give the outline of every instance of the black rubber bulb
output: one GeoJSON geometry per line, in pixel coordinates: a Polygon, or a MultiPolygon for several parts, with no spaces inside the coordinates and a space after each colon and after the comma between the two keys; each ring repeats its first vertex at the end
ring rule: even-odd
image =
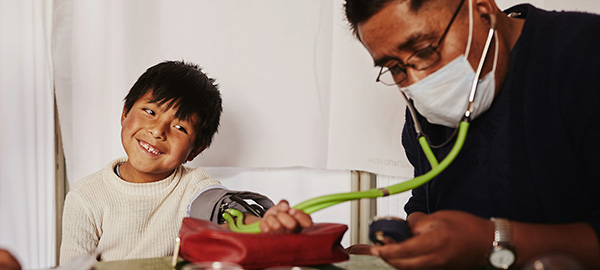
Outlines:
{"type": "Polygon", "coordinates": [[[395,217],[385,217],[376,219],[369,224],[369,238],[374,244],[383,245],[393,243],[401,242],[407,239],[413,235],[408,224],[405,220],[395,217]]]}

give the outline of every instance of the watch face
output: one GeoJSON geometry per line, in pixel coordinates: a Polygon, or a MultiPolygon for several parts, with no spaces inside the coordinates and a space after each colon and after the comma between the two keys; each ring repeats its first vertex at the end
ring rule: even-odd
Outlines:
{"type": "Polygon", "coordinates": [[[504,269],[508,269],[515,261],[515,257],[514,253],[510,250],[508,249],[497,249],[490,255],[489,260],[491,265],[497,268],[504,269]]]}

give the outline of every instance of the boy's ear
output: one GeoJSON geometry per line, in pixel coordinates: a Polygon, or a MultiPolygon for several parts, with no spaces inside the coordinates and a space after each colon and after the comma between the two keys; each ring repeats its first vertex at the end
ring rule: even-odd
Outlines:
{"type": "Polygon", "coordinates": [[[207,147],[206,146],[202,146],[194,149],[189,155],[187,159],[187,161],[191,161],[199,154],[204,151],[207,147]]]}
{"type": "Polygon", "coordinates": [[[127,116],[127,111],[124,105],[123,108],[121,118],[121,126],[123,126],[123,123],[127,116]]]}

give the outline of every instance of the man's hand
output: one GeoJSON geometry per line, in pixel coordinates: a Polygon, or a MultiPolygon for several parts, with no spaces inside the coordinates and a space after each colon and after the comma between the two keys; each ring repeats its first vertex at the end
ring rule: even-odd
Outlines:
{"type": "Polygon", "coordinates": [[[301,210],[290,208],[289,203],[283,199],[276,205],[267,210],[259,226],[260,226],[261,232],[266,233],[298,233],[304,228],[311,226],[313,224],[310,216],[301,210]]]}
{"type": "Polygon", "coordinates": [[[408,221],[414,236],[401,243],[391,244],[383,246],[375,246],[371,248],[371,254],[380,257],[396,268],[407,269],[466,269],[486,265],[486,259],[485,255],[490,249],[493,239],[494,228],[491,221],[464,212],[444,210],[436,212],[430,215],[424,215],[419,212],[418,218],[409,218],[408,221]]]}

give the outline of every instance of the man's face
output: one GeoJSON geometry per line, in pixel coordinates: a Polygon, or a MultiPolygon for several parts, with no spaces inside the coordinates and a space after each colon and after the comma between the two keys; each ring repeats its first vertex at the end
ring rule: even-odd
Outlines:
{"type": "Polygon", "coordinates": [[[177,167],[187,160],[191,160],[199,151],[193,152],[196,135],[195,124],[197,120],[194,116],[191,121],[183,121],[174,116],[178,110],[172,107],[167,110],[167,104],[160,105],[148,102],[153,98],[150,92],[137,100],[128,113],[123,112],[121,123],[122,127],[121,136],[123,146],[128,156],[128,161],[120,167],[121,175],[125,180],[139,182],[149,182],[164,179],[177,167]]]}
{"type": "MultiPolygon", "coordinates": [[[[410,9],[410,1],[402,1],[400,2],[392,2],[365,22],[358,24],[357,28],[361,41],[372,57],[376,66],[391,67],[399,63],[405,64],[407,59],[416,51],[424,49],[433,44],[437,44],[451,20],[452,15],[459,5],[459,1],[427,1],[416,13],[410,9]]],[[[437,63],[425,70],[416,70],[412,68],[406,68],[407,78],[400,86],[407,86],[424,78],[453,60],[460,55],[465,53],[468,36],[468,7],[469,1],[465,0],[455,20],[450,27],[445,37],[437,49],[441,57],[437,63]]],[[[468,59],[472,66],[475,67],[480,58],[487,33],[488,27],[479,21],[474,24],[474,32],[471,50],[468,59]]],[[[484,75],[491,70],[491,64],[487,60],[483,72],[484,75]]]]}

